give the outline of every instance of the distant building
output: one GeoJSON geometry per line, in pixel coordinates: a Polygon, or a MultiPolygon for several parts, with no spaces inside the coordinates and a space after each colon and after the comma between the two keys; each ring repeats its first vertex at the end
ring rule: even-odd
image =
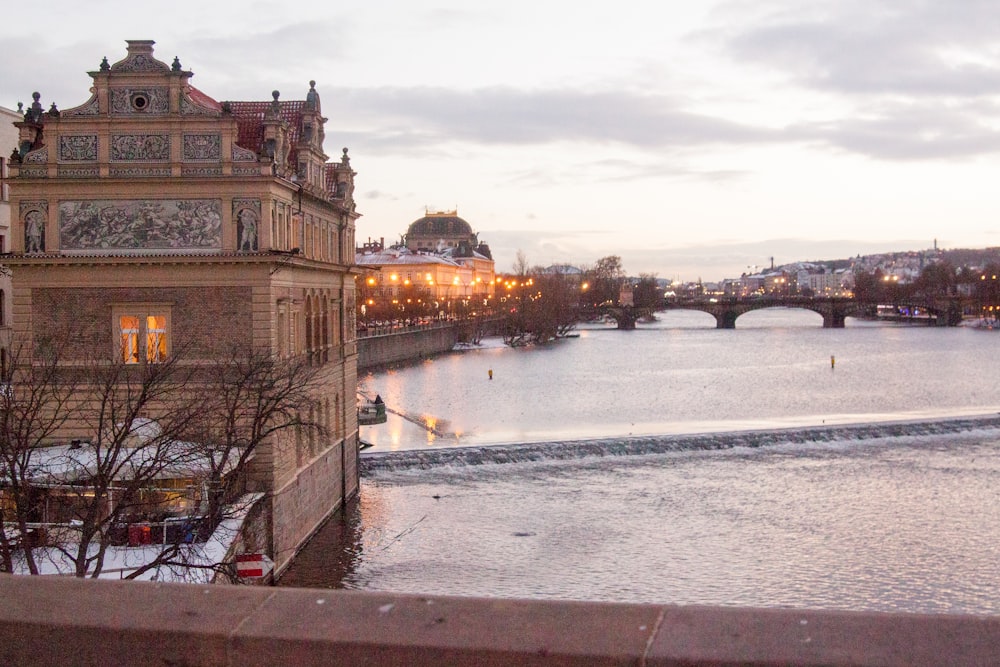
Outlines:
{"type": "Polygon", "coordinates": [[[379,312],[385,312],[387,306],[394,306],[403,316],[416,315],[438,316],[454,312],[460,306],[465,309],[482,305],[494,295],[495,265],[487,245],[480,242],[468,222],[458,217],[455,211],[428,214],[410,224],[401,245],[385,248],[384,241],[368,242],[357,248],[355,260],[359,267],[367,270],[362,279],[363,300],[360,305],[366,308],[379,306],[379,312]]]}
{"type": "Polygon", "coordinates": [[[853,273],[845,269],[835,270],[816,269],[807,271],[800,271],[797,275],[798,288],[800,292],[808,288],[815,296],[837,297],[850,296],[854,285],[853,273]]]}
{"type": "MultiPolygon", "coordinates": [[[[14,111],[0,107],[0,254],[8,253],[10,245],[11,208],[10,203],[9,171],[8,162],[12,153],[17,153],[18,131],[12,123],[22,120],[22,115],[14,111]]],[[[0,370],[6,369],[9,360],[11,339],[11,282],[9,269],[0,261],[0,370]]]]}
{"type": "MultiPolygon", "coordinates": [[[[73,342],[62,351],[61,361],[70,364],[102,357],[119,364],[155,364],[184,348],[183,363],[201,364],[240,349],[262,351],[281,358],[304,357],[324,370],[312,405],[302,405],[324,428],[277,437],[255,457],[249,490],[268,492],[269,552],[279,571],[330,512],[358,491],[354,250],[355,221],[354,176],[345,148],[338,162],[329,162],[324,150],[325,122],[314,81],[302,99],[285,101],[274,91],[270,100],[219,102],[194,87],[177,57],[169,65],[153,56],[153,41],[129,40],[126,57],[111,65],[106,58],[91,75],[93,92],[83,104],[64,110],[42,107],[38,93],[17,123],[17,147],[10,164],[11,253],[6,260],[13,270],[12,305],[20,316],[14,324],[13,343],[28,364],[47,334],[71,330],[73,342]]],[[[71,424],[60,438],[88,438],[87,425],[71,424]]]]}

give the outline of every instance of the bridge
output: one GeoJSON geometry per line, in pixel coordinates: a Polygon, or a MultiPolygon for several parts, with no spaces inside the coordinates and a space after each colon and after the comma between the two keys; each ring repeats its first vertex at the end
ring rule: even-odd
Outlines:
{"type": "Polygon", "coordinates": [[[906,614],[771,608],[765,609],[547,600],[515,600],[356,591],[85,580],[68,577],[24,577],[0,574],[0,663],[8,665],[105,665],[124,664],[226,666],[366,664],[375,667],[394,665],[526,665],[530,667],[580,667],[626,665],[702,667],[751,664],[760,667],[878,665],[889,667],[946,664],[960,667],[996,664],[1000,639],[1000,615],[906,614]]]}
{"type": "MultiPolygon", "coordinates": [[[[710,298],[687,298],[666,300],[657,310],[695,310],[711,314],[716,320],[716,329],[734,329],[739,316],[751,311],[778,307],[807,309],[823,316],[823,328],[844,328],[846,318],[873,315],[878,304],[851,298],[791,296],[755,296],[751,297],[718,299],[710,298]]],[[[928,323],[940,326],[956,326],[961,322],[965,308],[973,304],[973,300],[964,297],[949,296],[945,297],[914,297],[893,305],[902,308],[917,309],[928,314],[928,323]]],[[[612,317],[617,321],[619,329],[634,329],[637,321],[645,315],[652,314],[653,309],[619,305],[604,305],[598,311],[612,317]]]]}

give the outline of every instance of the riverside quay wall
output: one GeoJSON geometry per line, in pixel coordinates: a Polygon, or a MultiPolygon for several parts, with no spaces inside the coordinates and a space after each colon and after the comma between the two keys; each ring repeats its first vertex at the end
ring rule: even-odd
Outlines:
{"type": "Polygon", "coordinates": [[[499,335],[501,327],[501,319],[493,317],[482,317],[453,321],[437,322],[415,325],[405,325],[399,324],[370,327],[359,332],[357,340],[358,361],[357,366],[359,372],[398,363],[417,360],[452,350],[458,342],[474,340],[483,336],[499,335]]]}
{"type": "Polygon", "coordinates": [[[424,325],[413,327],[384,328],[364,337],[357,338],[358,359],[357,364],[359,371],[371,369],[395,363],[423,358],[451,350],[459,340],[460,328],[456,323],[444,323],[444,324],[424,325]]]}
{"type": "Polygon", "coordinates": [[[134,582],[0,575],[0,665],[22,666],[184,665],[193,666],[421,665],[560,666],[644,665],[649,667],[751,665],[761,667],[803,665],[963,666],[996,664],[1000,642],[1000,616],[890,614],[878,613],[442,597],[369,592],[134,582]]]}

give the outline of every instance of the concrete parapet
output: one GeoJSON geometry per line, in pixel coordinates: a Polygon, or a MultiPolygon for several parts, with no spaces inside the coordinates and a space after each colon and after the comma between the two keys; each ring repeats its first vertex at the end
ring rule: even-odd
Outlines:
{"type": "Polygon", "coordinates": [[[0,576],[0,665],[186,665],[251,667],[258,665],[643,665],[667,667],[677,665],[985,665],[1000,662],[1000,616],[914,615],[779,609],[763,609],[465,598],[247,586],[211,586],[0,576]]]}

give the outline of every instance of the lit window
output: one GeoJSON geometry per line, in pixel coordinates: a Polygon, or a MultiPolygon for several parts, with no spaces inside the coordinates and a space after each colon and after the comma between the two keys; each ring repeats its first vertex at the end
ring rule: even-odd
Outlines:
{"type": "Polygon", "coordinates": [[[138,308],[124,306],[116,309],[116,324],[119,346],[119,357],[124,364],[163,363],[168,358],[170,341],[169,330],[169,309],[164,307],[146,307],[138,308]]]}

